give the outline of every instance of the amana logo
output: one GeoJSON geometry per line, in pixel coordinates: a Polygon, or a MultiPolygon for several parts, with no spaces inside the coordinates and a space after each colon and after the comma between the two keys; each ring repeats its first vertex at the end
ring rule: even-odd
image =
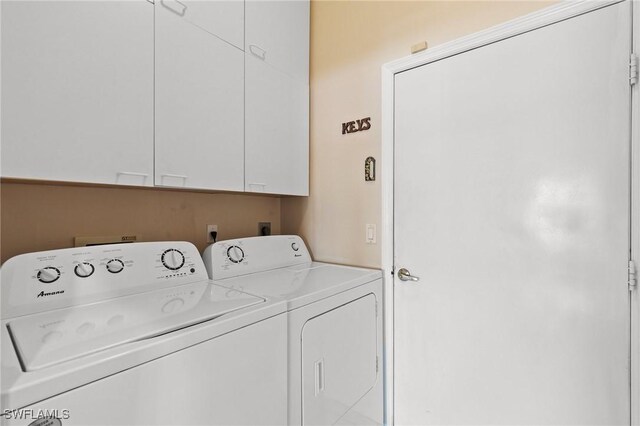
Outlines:
{"type": "Polygon", "coordinates": [[[37,298],[42,297],[55,295],[64,293],[64,290],[59,290],[61,291],[48,292],[40,291],[42,292],[38,293],[37,298]]]}

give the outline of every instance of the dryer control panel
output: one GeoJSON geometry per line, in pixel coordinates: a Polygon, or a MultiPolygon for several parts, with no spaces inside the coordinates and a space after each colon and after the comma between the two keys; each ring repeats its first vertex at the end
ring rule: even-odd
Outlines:
{"type": "Polygon", "coordinates": [[[311,262],[311,258],[306,246],[299,236],[290,235],[254,237],[234,240],[220,241],[207,247],[202,256],[210,279],[222,279],[284,267],[307,263],[311,262]]]}
{"type": "Polygon", "coordinates": [[[10,259],[2,266],[1,275],[2,319],[99,301],[106,299],[155,289],[207,280],[205,268],[197,248],[189,242],[148,242],[91,246],[23,254],[10,259]]]}

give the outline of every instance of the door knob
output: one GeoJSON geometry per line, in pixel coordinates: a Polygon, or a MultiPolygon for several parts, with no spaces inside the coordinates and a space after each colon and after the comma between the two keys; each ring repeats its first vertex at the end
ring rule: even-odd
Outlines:
{"type": "Polygon", "coordinates": [[[419,281],[419,277],[415,276],[412,276],[409,271],[405,268],[402,268],[398,270],[398,276],[400,280],[405,281],[412,281],[414,282],[419,281]]]}

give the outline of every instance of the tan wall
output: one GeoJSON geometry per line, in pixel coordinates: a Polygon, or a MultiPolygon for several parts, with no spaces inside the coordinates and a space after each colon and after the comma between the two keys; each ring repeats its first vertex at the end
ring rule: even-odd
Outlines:
{"type": "Polygon", "coordinates": [[[173,240],[184,240],[194,242],[201,251],[206,245],[206,224],[217,224],[219,228],[218,239],[224,239],[257,235],[259,221],[272,221],[272,233],[280,233],[280,198],[237,194],[218,194],[150,189],[49,185],[13,183],[2,183],[0,188],[1,218],[0,237],[2,262],[17,254],[50,249],[72,247],[76,236],[138,235],[144,241],[173,240]]]}
{"type": "Polygon", "coordinates": [[[284,198],[282,204],[283,233],[299,233],[305,238],[317,260],[376,267],[381,265],[380,238],[377,245],[366,245],[365,240],[365,223],[376,224],[379,235],[381,226],[381,181],[365,183],[363,173],[365,157],[372,155],[378,160],[378,177],[384,164],[380,163],[381,139],[381,67],[384,63],[408,55],[412,45],[424,40],[433,46],[534,11],[550,4],[538,1],[333,1],[311,0],[311,41],[310,198],[284,198]],[[371,131],[342,136],[341,122],[372,116],[371,131]]]}

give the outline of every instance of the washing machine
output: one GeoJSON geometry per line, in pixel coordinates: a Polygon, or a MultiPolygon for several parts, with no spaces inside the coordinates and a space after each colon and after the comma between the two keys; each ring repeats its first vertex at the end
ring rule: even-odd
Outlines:
{"type": "Polygon", "coordinates": [[[293,425],[366,425],[383,423],[382,336],[382,271],[322,263],[313,261],[305,244],[299,236],[268,236],[217,242],[204,250],[203,257],[209,276],[217,283],[234,290],[258,295],[273,302],[284,301],[287,307],[288,347],[288,424],[293,425]]]}
{"type": "Polygon", "coordinates": [[[286,304],[213,283],[208,278],[200,253],[192,244],[184,242],[153,242],[73,248],[20,255],[7,261],[1,269],[1,405],[0,422],[4,425],[169,425],[216,424],[275,425],[287,422],[287,366],[288,347],[286,304]]]}

